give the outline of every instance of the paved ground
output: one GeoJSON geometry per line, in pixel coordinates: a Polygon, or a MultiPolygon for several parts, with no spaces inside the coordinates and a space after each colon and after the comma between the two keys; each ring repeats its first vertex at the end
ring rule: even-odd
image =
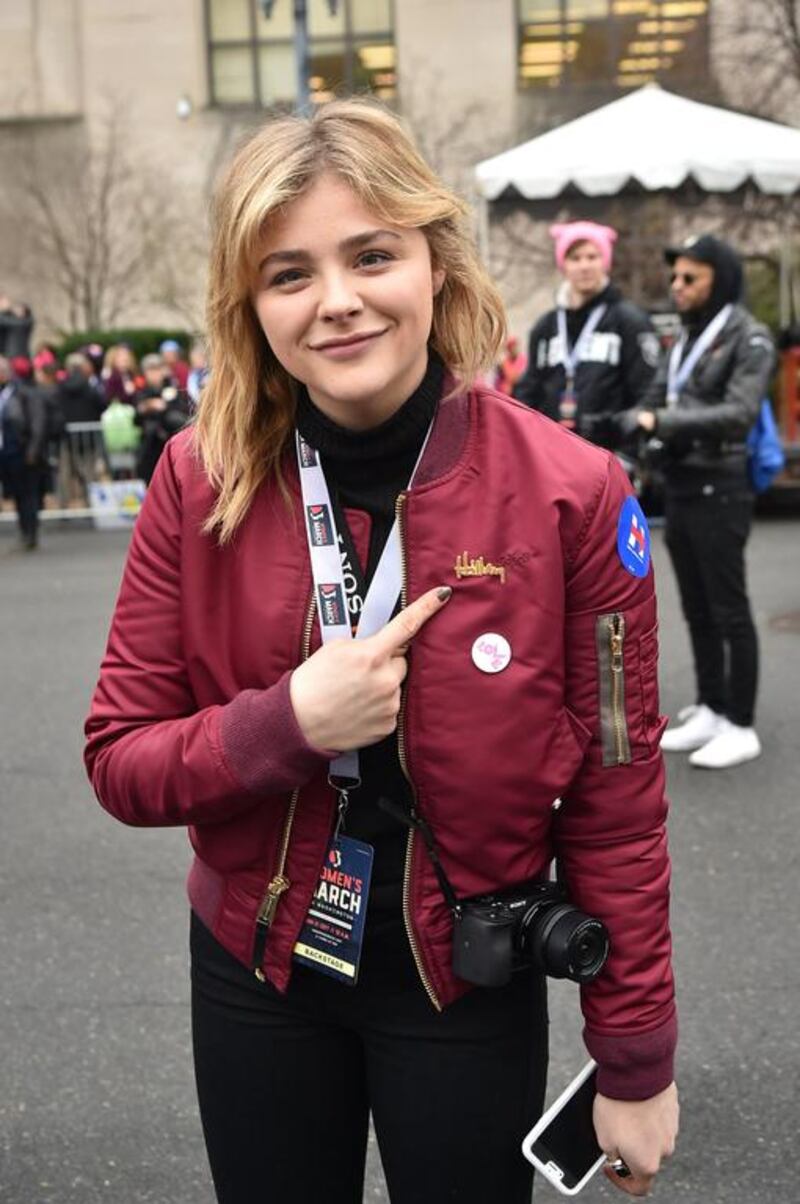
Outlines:
{"type": "MultiPolygon", "coordinates": [[[[81,724],[92,688],[124,553],[125,537],[88,531],[45,531],[43,550],[35,556],[12,554],[10,531],[0,532],[0,899],[4,916],[0,941],[0,1200],[7,1204],[213,1204],[193,1093],[188,1037],[184,874],[189,861],[183,832],[126,830],[94,805],[80,765],[81,724]]],[[[681,758],[670,764],[675,926],[682,1020],[683,1135],[679,1153],[659,1185],[656,1198],[677,1204],[788,1204],[797,1200],[796,1153],[800,1067],[800,942],[798,938],[798,693],[800,636],[769,629],[770,617],[800,610],[800,521],[760,521],[752,544],[751,578],[763,643],[764,679],[760,720],[766,755],[750,766],[717,775],[690,771],[681,758]]],[[[669,570],[657,535],[662,622],[662,703],[668,712],[689,700],[690,663],[669,570]]],[[[568,987],[552,993],[552,1090],[558,1091],[583,1061],[574,991],[568,987]]],[[[388,1200],[373,1149],[366,1200],[388,1200]]],[[[584,1192],[586,1204],[621,1197],[598,1182],[584,1192]]],[[[560,1198],[543,1186],[539,1200],[560,1198]]]]}

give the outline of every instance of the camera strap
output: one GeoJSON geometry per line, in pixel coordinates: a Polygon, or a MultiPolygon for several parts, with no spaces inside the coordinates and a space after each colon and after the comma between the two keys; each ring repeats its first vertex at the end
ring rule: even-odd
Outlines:
{"type": "Polygon", "coordinates": [[[419,815],[414,807],[406,808],[388,797],[380,797],[377,805],[386,813],[405,826],[418,831],[424,842],[432,863],[441,890],[447,904],[456,919],[461,917],[462,907],[442,865],[430,825],[419,815]]]}

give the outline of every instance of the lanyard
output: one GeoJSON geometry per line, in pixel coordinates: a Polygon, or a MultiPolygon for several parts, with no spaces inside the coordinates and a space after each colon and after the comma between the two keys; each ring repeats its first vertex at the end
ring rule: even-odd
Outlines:
{"type": "Polygon", "coordinates": [[[700,334],[686,358],[682,358],[688,335],[685,329],[672,349],[668,363],[667,404],[671,407],[676,405],[680,395],[700,358],[712,344],[728,320],[733,309],[733,304],[728,304],[722,309],[700,334]]]}
{"type": "Polygon", "coordinates": [[[11,399],[13,392],[12,382],[8,382],[0,391],[0,450],[3,450],[3,430],[2,432],[3,417],[7,403],[11,399]]]}
{"type": "Polygon", "coordinates": [[[566,313],[564,307],[559,307],[557,314],[558,333],[560,342],[561,362],[565,369],[568,382],[574,382],[577,365],[581,361],[590,341],[608,306],[604,303],[595,307],[591,312],[572,350],[569,348],[566,313]]]}
{"type": "MultiPolygon", "coordinates": [[[[349,620],[339,540],[334,509],[318,453],[296,432],[296,447],[308,547],[323,644],[335,639],[366,638],[380,631],[389,622],[401,593],[403,569],[399,524],[395,518],[362,606],[357,629],[354,637],[349,620]]],[[[341,794],[340,821],[347,804],[347,789],[336,783],[344,779],[351,790],[360,783],[359,757],[356,749],[338,755],[330,764],[329,780],[341,794]]],[[[408,484],[410,490],[430,435],[432,424],[430,424],[408,484]]]]}

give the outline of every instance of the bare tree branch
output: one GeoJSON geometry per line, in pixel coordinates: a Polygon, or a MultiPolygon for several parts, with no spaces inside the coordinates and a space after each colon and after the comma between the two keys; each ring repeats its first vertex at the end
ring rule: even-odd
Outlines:
{"type": "MultiPolygon", "coordinates": [[[[181,210],[180,194],[170,186],[168,175],[132,153],[126,115],[118,101],[111,100],[104,120],[92,144],[78,153],[75,144],[37,147],[32,139],[20,171],[20,186],[32,218],[26,225],[32,262],[48,263],[50,286],[62,310],[56,323],[66,329],[107,328],[137,307],[163,303],[161,282],[168,262],[186,253],[187,240],[180,235],[190,224],[181,210]]],[[[175,295],[180,291],[179,277],[175,274],[175,295]]],[[[205,249],[197,247],[191,253],[202,255],[205,249]]]]}
{"type": "Polygon", "coordinates": [[[800,90],[800,0],[729,0],[716,17],[717,61],[726,80],[726,90],[731,90],[746,107],[765,116],[779,119],[796,114],[800,90]]]}

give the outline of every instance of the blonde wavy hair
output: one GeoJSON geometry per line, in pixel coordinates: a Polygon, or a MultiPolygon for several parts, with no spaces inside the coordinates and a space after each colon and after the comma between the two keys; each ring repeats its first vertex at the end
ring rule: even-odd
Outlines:
{"type": "Polygon", "coordinates": [[[367,209],[392,226],[421,229],[428,239],[433,265],[445,271],[445,282],[435,299],[430,341],[461,387],[468,387],[480,372],[493,364],[507,329],[502,301],[480,262],[468,226],[468,206],[443,185],[422,158],[396,116],[372,101],[354,99],[326,104],[308,117],[292,116],[270,120],[236,154],[217,190],[212,212],[212,240],[207,303],[207,329],[212,373],[201,398],[196,423],[196,445],[205,471],[217,495],[206,523],[205,531],[216,531],[221,544],[227,542],[243,519],[260,484],[273,473],[281,484],[281,460],[293,429],[297,384],[274,356],[258,322],[253,305],[259,247],[271,219],[302,193],[323,173],[334,172],[349,185],[367,209]]]}

